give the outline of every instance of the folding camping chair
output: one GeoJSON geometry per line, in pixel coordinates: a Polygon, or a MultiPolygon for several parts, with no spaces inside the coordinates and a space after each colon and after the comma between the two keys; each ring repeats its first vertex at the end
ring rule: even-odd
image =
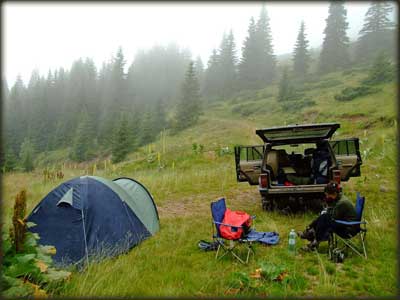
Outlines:
{"type": "MultiPolygon", "coordinates": [[[[253,247],[252,242],[243,237],[233,240],[228,240],[221,236],[220,231],[220,226],[228,226],[232,228],[243,228],[243,226],[235,226],[228,224],[222,223],[225,214],[226,208],[225,200],[226,199],[222,198],[217,201],[211,203],[211,209],[213,221],[213,239],[218,245],[216,254],[215,259],[218,260],[225,256],[225,255],[230,254],[240,262],[244,264],[248,264],[250,253],[255,253],[253,247]],[[246,249],[247,253],[245,258],[240,256],[239,252],[236,251],[239,245],[243,245],[246,249]],[[219,255],[220,251],[224,251],[222,255],[219,255]],[[227,242],[227,244],[224,243],[227,242]]],[[[255,218],[255,215],[250,218],[255,218]]]]}
{"type": "Polygon", "coordinates": [[[340,236],[334,232],[330,233],[328,241],[328,255],[330,259],[337,261],[342,261],[344,257],[344,250],[351,250],[360,256],[367,259],[367,254],[365,244],[365,240],[367,229],[366,227],[367,223],[363,218],[363,213],[365,201],[365,197],[361,197],[359,192],[357,192],[356,205],[355,209],[357,216],[357,221],[351,221],[351,222],[340,220],[334,220],[337,224],[341,224],[349,226],[355,226],[355,234],[346,237],[340,236]],[[358,236],[360,240],[360,245],[357,245],[353,240],[358,236]],[[338,240],[344,245],[342,247],[338,247],[338,240]]]}

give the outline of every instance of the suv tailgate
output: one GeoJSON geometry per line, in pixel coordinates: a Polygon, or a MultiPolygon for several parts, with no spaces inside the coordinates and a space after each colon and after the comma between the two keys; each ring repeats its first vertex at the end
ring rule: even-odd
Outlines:
{"type": "Polygon", "coordinates": [[[256,133],[265,143],[284,144],[290,144],[303,143],[309,141],[321,140],[325,139],[329,139],[338,128],[340,128],[340,124],[336,123],[324,123],[320,124],[315,124],[293,125],[260,129],[256,129],[256,133]]]}

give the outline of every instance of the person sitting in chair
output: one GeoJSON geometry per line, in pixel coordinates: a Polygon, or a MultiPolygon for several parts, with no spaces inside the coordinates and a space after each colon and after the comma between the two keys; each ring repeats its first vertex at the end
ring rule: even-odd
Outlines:
{"type": "Polygon", "coordinates": [[[352,221],[356,221],[357,217],[355,209],[353,205],[346,196],[342,195],[339,184],[330,181],[325,188],[325,199],[327,206],[315,220],[311,224],[307,226],[305,232],[299,232],[298,234],[300,238],[309,240],[310,242],[304,250],[313,250],[317,248],[320,242],[328,240],[329,235],[332,231],[344,238],[356,234],[356,226],[348,226],[334,222],[334,220],[352,221]]]}

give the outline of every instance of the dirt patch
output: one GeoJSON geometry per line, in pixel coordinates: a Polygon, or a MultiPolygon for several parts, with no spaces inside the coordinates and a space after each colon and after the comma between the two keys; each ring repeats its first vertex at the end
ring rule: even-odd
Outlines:
{"type": "Polygon", "coordinates": [[[344,114],[340,115],[340,119],[341,117],[342,119],[354,122],[360,121],[364,121],[368,120],[368,116],[366,116],[363,114],[344,114]]]}
{"type": "Polygon", "coordinates": [[[317,118],[319,115],[320,114],[319,111],[313,110],[312,110],[305,112],[303,115],[303,117],[304,121],[312,123],[314,123],[317,118]]]}
{"type": "MultiPolygon", "coordinates": [[[[166,200],[157,207],[159,216],[160,218],[164,218],[185,217],[198,215],[207,216],[211,215],[210,206],[211,202],[221,198],[219,197],[211,197],[208,195],[204,195],[200,194],[200,195],[188,197],[184,197],[178,200],[176,199],[170,199],[166,200]]],[[[235,210],[242,210],[249,211],[256,205],[260,205],[260,196],[257,190],[251,191],[239,191],[231,191],[220,197],[225,197],[226,201],[228,207],[235,210]]]]}
{"type": "Polygon", "coordinates": [[[247,210],[255,205],[261,205],[261,197],[257,189],[253,189],[255,190],[243,191],[235,192],[234,194],[229,197],[227,197],[227,205],[232,208],[240,210],[247,210]]]}
{"type": "Polygon", "coordinates": [[[210,204],[200,200],[198,197],[187,197],[178,200],[174,199],[166,200],[162,205],[158,205],[157,210],[158,208],[158,213],[160,218],[186,217],[189,216],[202,214],[209,213],[209,206],[210,204]]]}

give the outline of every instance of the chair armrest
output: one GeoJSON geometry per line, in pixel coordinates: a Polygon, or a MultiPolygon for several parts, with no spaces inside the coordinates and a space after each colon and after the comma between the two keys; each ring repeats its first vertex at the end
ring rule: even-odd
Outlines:
{"type": "Polygon", "coordinates": [[[365,221],[350,221],[338,220],[334,220],[335,223],[346,225],[356,225],[367,224],[367,222],[365,221]]]}
{"type": "Polygon", "coordinates": [[[237,226],[230,224],[223,223],[221,222],[213,221],[214,225],[215,224],[226,226],[227,226],[235,228],[243,228],[243,226],[237,226]]]}

